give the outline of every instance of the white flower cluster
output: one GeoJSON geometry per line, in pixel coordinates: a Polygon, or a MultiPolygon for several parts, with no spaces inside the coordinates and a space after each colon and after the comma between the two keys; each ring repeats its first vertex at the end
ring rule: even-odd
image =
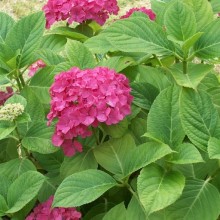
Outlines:
{"type": "Polygon", "coordinates": [[[15,119],[24,112],[24,106],[22,104],[18,103],[10,103],[8,104],[7,104],[0,108],[0,120],[11,121],[13,121],[15,119]]]}

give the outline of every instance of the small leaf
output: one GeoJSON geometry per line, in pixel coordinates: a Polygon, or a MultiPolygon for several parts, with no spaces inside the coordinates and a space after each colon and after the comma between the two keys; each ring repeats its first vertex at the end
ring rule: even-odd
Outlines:
{"type": "Polygon", "coordinates": [[[53,207],[75,207],[83,205],[93,201],[99,197],[105,192],[116,185],[117,184],[116,182],[111,176],[104,172],[99,170],[94,170],[90,169],[92,170],[87,170],[73,174],[65,179],[58,188],[55,194],[54,202],[53,203],[53,207]]]}
{"type": "Polygon", "coordinates": [[[14,181],[9,188],[7,198],[9,209],[6,213],[13,213],[18,211],[24,207],[27,204],[36,196],[40,189],[44,181],[44,176],[38,172],[34,171],[29,171],[23,174],[14,181]]]}
{"type": "Polygon", "coordinates": [[[212,137],[209,139],[208,146],[208,152],[210,159],[218,159],[219,161],[220,157],[220,139],[219,139],[212,137]]]}
{"type": "Polygon", "coordinates": [[[5,199],[0,193],[0,216],[4,216],[6,212],[8,209],[8,207],[5,199]]]}
{"type": "Polygon", "coordinates": [[[182,164],[199,163],[204,162],[204,161],[200,153],[195,146],[189,143],[184,143],[174,148],[175,151],[177,151],[176,153],[174,152],[172,157],[170,161],[171,163],[178,164],[182,164]]]}
{"type": "Polygon", "coordinates": [[[156,165],[151,165],[144,168],[139,175],[137,185],[137,189],[140,200],[144,207],[148,215],[153,212],[157,211],[166,207],[175,202],[179,198],[182,193],[185,183],[185,179],[183,175],[177,171],[173,171],[165,172],[162,167],[156,165]]]}
{"type": "Polygon", "coordinates": [[[13,96],[8,99],[7,100],[5,103],[5,104],[14,103],[19,103],[22,104],[25,108],[27,104],[27,103],[26,99],[23,97],[19,95],[15,94],[13,96]]]}
{"type": "Polygon", "coordinates": [[[27,149],[36,152],[44,154],[49,154],[54,152],[58,150],[58,148],[54,147],[51,140],[52,134],[53,136],[54,129],[51,125],[49,128],[46,124],[46,122],[36,122],[30,127],[25,136],[22,140],[22,145],[27,149]]]}
{"type": "Polygon", "coordinates": [[[0,140],[1,140],[5,138],[11,133],[13,132],[13,131],[16,127],[14,123],[7,121],[0,121],[0,140]]]}

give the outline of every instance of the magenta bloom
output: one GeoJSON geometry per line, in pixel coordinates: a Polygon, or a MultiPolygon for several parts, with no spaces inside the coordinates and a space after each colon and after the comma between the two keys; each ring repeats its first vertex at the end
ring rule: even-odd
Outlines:
{"type": "Polygon", "coordinates": [[[67,21],[70,25],[72,22],[76,22],[81,23],[87,20],[94,20],[101,25],[103,25],[108,18],[110,14],[112,14],[117,15],[119,10],[116,0],[48,0],[47,4],[43,6],[43,11],[45,12],[46,20],[46,27],[49,28],[54,22],[63,20],[67,20],[67,21]]]}
{"type": "Polygon", "coordinates": [[[81,219],[81,213],[79,212],[74,208],[55,208],[51,209],[51,207],[53,200],[54,197],[52,195],[47,201],[41,204],[34,208],[33,212],[27,217],[26,216],[26,220],[77,220],[81,219]]]}
{"type": "Polygon", "coordinates": [[[55,77],[55,81],[50,89],[51,99],[51,110],[47,117],[49,120],[49,125],[54,118],[58,118],[58,123],[57,121],[55,132],[52,138],[52,141],[55,146],[61,146],[66,156],[70,156],[74,155],[76,151],[81,152],[82,148],[81,144],[74,139],[79,136],[83,138],[92,135],[91,127],[97,127],[99,123],[104,123],[108,125],[116,124],[120,121],[127,115],[131,113],[131,103],[133,98],[130,94],[131,89],[129,86],[129,81],[123,74],[119,74],[114,71],[106,67],[97,67],[93,69],[80,70],[79,68],[75,67],[66,72],[61,73],[55,77]]]}
{"type": "Polygon", "coordinates": [[[143,7],[139,8],[132,8],[128,11],[127,11],[125,15],[121,16],[120,19],[128,18],[129,17],[135,12],[142,12],[146,14],[150,19],[151,20],[155,20],[156,18],[156,14],[150,9],[144,8],[146,7],[143,7]]]}
{"type": "Polygon", "coordinates": [[[13,91],[12,87],[6,87],[6,91],[0,91],[0,106],[4,104],[6,100],[12,96],[14,94],[13,91]]]}
{"type": "Polygon", "coordinates": [[[37,61],[31,65],[28,69],[29,70],[28,75],[29,76],[31,77],[35,75],[36,72],[40,69],[45,67],[47,65],[41,60],[39,60],[37,61]]]}

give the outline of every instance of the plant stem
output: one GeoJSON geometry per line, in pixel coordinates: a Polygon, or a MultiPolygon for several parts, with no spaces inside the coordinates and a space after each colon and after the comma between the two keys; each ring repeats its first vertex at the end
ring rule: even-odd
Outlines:
{"type": "Polygon", "coordinates": [[[162,62],[160,60],[156,55],[157,54],[153,54],[153,56],[157,61],[159,65],[159,66],[163,66],[162,62]]]}
{"type": "Polygon", "coordinates": [[[187,61],[185,60],[183,60],[183,73],[186,74],[187,74],[187,61]]]}
{"type": "Polygon", "coordinates": [[[23,77],[20,73],[19,75],[19,78],[21,83],[23,87],[25,86],[25,82],[23,77]]]}
{"type": "Polygon", "coordinates": [[[19,90],[20,92],[22,90],[22,86],[19,80],[19,78],[14,79],[16,80],[19,90]]]}

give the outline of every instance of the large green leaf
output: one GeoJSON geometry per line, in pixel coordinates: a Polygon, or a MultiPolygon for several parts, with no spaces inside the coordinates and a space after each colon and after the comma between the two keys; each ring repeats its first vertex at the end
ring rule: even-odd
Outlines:
{"type": "Polygon", "coordinates": [[[157,96],[159,93],[158,89],[152,85],[148,83],[144,82],[145,83],[136,82],[131,84],[132,90],[131,94],[132,94],[134,98],[133,103],[139,107],[149,110],[154,100],[157,96]]]}
{"type": "Polygon", "coordinates": [[[212,8],[209,2],[210,1],[204,0],[183,0],[183,2],[187,3],[193,11],[194,12],[197,24],[197,31],[199,31],[201,30],[214,19],[212,8]]]}
{"type": "Polygon", "coordinates": [[[28,171],[35,171],[36,169],[34,165],[30,160],[26,159],[22,159],[16,158],[18,159],[14,159],[7,162],[3,163],[0,164],[0,172],[2,176],[7,176],[8,179],[13,181],[14,180],[18,177],[24,173],[28,171]]]}
{"type": "Polygon", "coordinates": [[[6,199],[7,199],[7,195],[9,186],[11,185],[12,181],[7,178],[6,176],[0,175],[0,186],[1,184],[0,191],[0,195],[1,195],[6,199]]]}
{"type": "Polygon", "coordinates": [[[27,102],[27,105],[25,110],[30,116],[32,121],[45,121],[45,115],[43,105],[41,103],[40,99],[35,94],[30,87],[27,86],[22,90],[21,95],[26,98],[27,102]]]}
{"type": "Polygon", "coordinates": [[[45,178],[43,175],[38,172],[34,171],[29,171],[23,174],[14,181],[9,188],[7,198],[9,209],[6,213],[13,213],[18,211],[24,207],[27,204],[36,196],[40,189],[43,183],[45,178]]]}
{"type": "Polygon", "coordinates": [[[213,66],[212,65],[202,64],[197,64],[189,63],[188,65],[187,74],[183,74],[183,68],[182,64],[178,64],[174,65],[170,68],[170,72],[177,83],[179,85],[185,87],[196,89],[199,84],[204,78],[213,68],[213,66]]]}
{"type": "Polygon", "coordinates": [[[204,34],[201,37],[196,43],[194,47],[195,52],[196,56],[197,56],[204,59],[208,59],[218,57],[220,57],[220,19],[217,19],[212,22],[203,30],[204,34]]]}
{"type": "Polygon", "coordinates": [[[164,18],[164,23],[166,27],[167,34],[172,36],[173,37],[177,40],[181,41],[185,41],[196,33],[196,19],[192,9],[189,6],[185,4],[180,1],[175,1],[174,3],[169,6],[165,13],[164,18]]]}
{"type": "Polygon", "coordinates": [[[214,87],[207,90],[208,94],[210,94],[210,96],[214,105],[217,110],[218,110],[220,116],[220,94],[219,96],[220,92],[220,83],[218,87],[214,87]]]}
{"type": "Polygon", "coordinates": [[[111,176],[104,172],[99,170],[94,170],[90,169],[92,170],[87,170],[73,174],[65,179],[58,188],[55,194],[54,202],[53,203],[53,207],[74,207],[83,205],[93,201],[99,197],[105,192],[109,189],[113,187],[117,184],[116,182],[111,176]]]}
{"type": "Polygon", "coordinates": [[[103,218],[103,220],[114,220],[112,219],[125,220],[126,218],[126,209],[124,203],[121,203],[115,206],[107,212],[103,218]]]}
{"type": "Polygon", "coordinates": [[[7,36],[5,42],[15,51],[19,50],[20,52],[20,56],[18,62],[18,67],[23,67],[28,64],[31,64],[33,60],[33,56],[35,51],[39,48],[41,42],[41,38],[43,34],[45,27],[45,20],[43,12],[38,12],[25,17],[18,21],[10,31],[7,36]]]}
{"type": "Polygon", "coordinates": [[[183,127],[186,134],[192,142],[194,144],[202,150],[206,150],[208,145],[209,138],[214,135],[217,127],[218,119],[218,113],[213,104],[208,94],[202,91],[196,92],[191,89],[183,89],[180,98],[180,116],[183,127]]]}
{"type": "Polygon", "coordinates": [[[54,74],[52,73],[54,69],[53,67],[45,67],[34,75],[31,79],[29,86],[34,93],[39,99],[41,103],[45,104],[49,104],[50,100],[49,89],[53,82],[54,78],[54,74]]]}
{"type": "Polygon", "coordinates": [[[7,14],[3,12],[0,12],[0,25],[1,23],[0,32],[0,42],[5,40],[6,37],[9,31],[13,26],[15,22],[14,21],[12,17],[11,17],[7,14]]]}
{"type": "Polygon", "coordinates": [[[220,195],[217,189],[207,181],[196,179],[190,179],[186,181],[186,185],[184,189],[181,197],[172,205],[168,208],[166,214],[167,220],[187,220],[191,219],[200,220],[200,219],[205,220],[213,220],[217,219],[220,213],[220,195]]]}
{"type": "Polygon", "coordinates": [[[161,92],[156,99],[153,104],[148,115],[147,128],[149,134],[153,137],[162,141],[162,142],[174,147],[177,146],[182,143],[183,140],[185,135],[184,131],[183,131],[179,115],[179,97],[180,89],[176,86],[171,86],[173,87],[169,87],[161,92]]]}
{"type": "Polygon", "coordinates": [[[44,154],[49,154],[54,152],[58,150],[52,143],[51,138],[54,132],[54,128],[52,126],[48,127],[46,124],[46,122],[36,122],[30,127],[25,136],[22,140],[22,145],[27,149],[31,151],[32,151],[44,154]]]}
{"type": "Polygon", "coordinates": [[[220,139],[219,139],[212,137],[211,137],[208,143],[208,153],[210,158],[213,159],[218,159],[219,161],[220,157],[220,139]]]}
{"type": "Polygon", "coordinates": [[[170,160],[171,163],[178,164],[182,164],[199,163],[204,162],[204,161],[200,153],[194,145],[190,143],[184,143],[174,148],[174,150],[177,152],[174,152],[170,160]]]}
{"type": "Polygon", "coordinates": [[[8,207],[5,199],[0,193],[0,216],[4,216],[6,212],[8,209],[8,207]]]}
{"type": "Polygon", "coordinates": [[[60,175],[64,178],[77,172],[82,171],[88,169],[96,169],[98,165],[96,161],[92,150],[90,149],[88,150],[77,154],[72,157],[65,157],[63,162],[60,168],[60,175]]]}
{"type": "Polygon", "coordinates": [[[16,126],[13,122],[5,121],[0,121],[0,140],[4,139],[5,138],[11,133],[13,132],[13,131],[16,127],[16,126]]]}
{"type": "Polygon", "coordinates": [[[184,176],[180,173],[176,171],[171,171],[167,172],[161,167],[157,165],[149,165],[142,170],[138,178],[137,189],[140,200],[144,207],[148,215],[153,212],[157,211],[166,207],[175,202],[179,198],[182,193],[184,187],[185,181],[184,176]]]}
{"type": "Polygon", "coordinates": [[[161,143],[153,142],[148,142],[146,143],[141,145],[126,153],[126,155],[124,158],[124,171],[120,177],[126,177],[136,171],[142,168],[171,153],[172,153],[172,150],[166,145],[161,143]]]}
{"type": "Polygon", "coordinates": [[[210,2],[213,10],[215,13],[219,13],[220,11],[220,1],[218,0],[211,0],[210,2]]]}
{"type": "Polygon", "coordinates": [[[119,174],[124,173],[125,168],[124,159],[129,152],[133,149],[137,149],[136,148],[134,140],[131,135],[127,134],[126,135],[122,137],[117,139],[113,139],[100,145],[95,148],[94,149],[94,154],[96,159],[99,164],[107,170],[115,174],[119,174]]]}
{"type": "Polygon", "coordinates": [[[110,50],[118,51],[116,50],[127,52],[142,52],[146,53],[151,54],[165,55],[172,54],[174,50],[174,46],[166,37],[166,35],[162,28],[162,27],[146,18],[142,17],[132,17],[130,18],[121,20],[114,22],[111,26],[107,28],[97,36],[89,39],[85,43],[89,48],[95,52],[100,53],[106,52],[110,50]]]}
{"type": "Polygon", "coordinates": [[[81,43],[77,41],[71,41],[69,40],[66,45],[66,49],[67,57],[69,60],[72,66],[76,66],[80,68],[81,69],[89,68],[93,68],[95,66],[95,62],[94,58],[92,54],[86,46],[81,43]]]}

